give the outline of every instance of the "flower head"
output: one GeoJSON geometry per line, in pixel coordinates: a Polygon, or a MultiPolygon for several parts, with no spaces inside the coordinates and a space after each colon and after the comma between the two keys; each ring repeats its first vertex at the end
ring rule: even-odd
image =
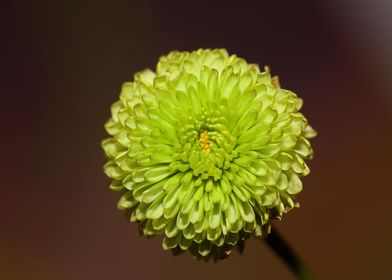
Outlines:
{"type": "Polygon", "coordinates": [[[148,69],[136,74],[133,82],[127,82],[123,84],[119,100],[111,106],[112,118],[104,125],[111,137],[101,143],[109,160],[103,169],[112,180],[110,188],[125,192],[118,204],[119,208],[125,210],[131,221],[138,221],[143,234],[147,236],[164,235],[163,248],[180,252],[188,250],[196,257],[220,259],[228,256],[233,247],[251,235],[258,237],[269,232],[271,218],[281,218],[283,214],[298,205],[296,195],[303,189],[300,177],[309,174],[309,169],[303,159],[312,158],[312,150],[308,138],[315,136],[315,132],[308,124],[304,116],[299,111],[303,102],[293,92],[280,88],[277,77],[271,77],[267,67],[261,73],[257,65],[248,63],[235,55],[229,56],[225,49],[201,49],[191,52],[174,51],[160,58],[155,72],[148,69]]]}

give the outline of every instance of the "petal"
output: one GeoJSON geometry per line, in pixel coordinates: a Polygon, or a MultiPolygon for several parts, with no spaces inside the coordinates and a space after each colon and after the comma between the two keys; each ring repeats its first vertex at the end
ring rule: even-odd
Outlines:
{"type": "Polygon", "coordinates": [[[179,245],[182,250],[187,250],[191,245],[193,241],[192,239],[188,239],[184,236],[182,236],[180,240],[179,245]]]}
{"type": "Polygon", "coordinates": [[[121,197],[117,205],[119,209],[129,209],[137,205],[139,202],[136,200],[134,198],[131,191],[128,191],[126,194],[121,197]]]}
{"type": "Polygon", "coordinates": [[[190,216],[190,222],[194,224],[202,220],[204,216],[204,205],[202,201],[200,201],[196,203],[196,207],[195,208],[192,212],[190,216]]]}
{"type": "Polygon", "coordinates": [[[189,224],[188,227],[187,227],[183,230],[183,234],[185,237],[185,238],[189,239],[193,239],[195,237],[196,233],[194,229],[194,228],[193,224],[189,224]]]}
{"type": "Polygon", "coordinates": [[[177,247],[178,243],[180,238],[179,235],[171,238],[165,237],[162,244],[163,249],[167,250],[172,249],[176,247],[177,247]]]}
{"type": "Polygon", "coordinates": [[[178,234],[179,230],[176,224],[176,220],[174,219],[170,220],[170,221],[165,229],[165,235],[170,238],[174,237],[178,234]]]}
{"type": "Polygon", "coordinates": [[[240,213],[242,217],[246,222],[250,223],[254,221],[255,217],[255,215],[252,206],[248,203],[250,202],[242,202],[242,205],[238,207],[240,213]]]}
{"type": "Polygon", "coordinates": [[[218,227],[220,225],[221,219],[221,212],[220,205],[215,203],[213,211],[209,216],[209,224],[210,228],[214,229],[218,227]]]}
{"type": "Polygon", "coordinates": [[[179,212],[177,216],[177,226],[180,230],[184,230],[189,224],[190,223],[189,214],[185,213],[179,212]]]}
{"type": "Polygon", "coordinates": [[[165,195],[161,195],[161,197],[156,200],[151,204],[147,210],[146,215],[147,218],[152,219],[156,219],[160,218],[163,214],[164,210],[162,200],[164,196],[165,195]]]}
{"type": "Polygon", "coordinates": [[[212,243],[209,241],[206,240],[202,242],[199,245],[198,250],[199,254],[203,256],[207,256],[210,252],[212,248],[212,243]]]}
{"type": "Polygon", "coordinates": [[[291,173],[290,173],[288,178],[289,182],[289,186],[287,190],[288,193],[291,194],[295,194],[299,193],[302,189],[302,183],[298,176],[298,175],[293,172],[291,173]]]}
{"type": "Polygon", "coordinates": [[[167,165],[163,165],[165,166],[161,166],[153,168],[148,169],[145,173],[144,176],[146,180],[152,182],[156,182],[161,180],[174,173],[171,171],[167,165]]]}

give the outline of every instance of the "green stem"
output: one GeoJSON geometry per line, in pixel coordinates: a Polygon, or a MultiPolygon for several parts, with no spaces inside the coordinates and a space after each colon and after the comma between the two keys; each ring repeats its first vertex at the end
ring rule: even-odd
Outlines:
{"type": "Polygon", "coordinates": [[[269,246],[286,264],[297,277],[297,279],[302,280],[314,280],[316,279],[309,269],[300,259],[294,252],[288,244],[280,235],[274,227],[271,227],[271,233],[264,239],[269,246]]]}

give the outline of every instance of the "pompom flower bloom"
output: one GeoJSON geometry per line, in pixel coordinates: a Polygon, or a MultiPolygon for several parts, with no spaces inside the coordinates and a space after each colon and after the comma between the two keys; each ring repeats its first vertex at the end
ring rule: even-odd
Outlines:
{"type": "Polygon", "coordinates": [[[103,169],[112,180],[110,188],[125,192],[118,204],[119,208],[125,210],[131,221],[137,221],[143,234],[147,236],[164,235],[163,247],[178,252],[189,250],[195,257],[220,259],[229,255],[232,248],[250,236],[260,237],[269,231],[271,219],[278,218],[297,205],[296,196],[302,189],[300,177],[309,174],[309,169],[303,160],[312,158],[312,151],[308,138],[315,136],[315,132],[308,124],[304,116],[299,111],[303,102],[294,92],[280,88],[277,77],[271,77],[267,67],[261,73],[257,65],[248,63],[235,55],[229,56],[225,49],[201,49],[191,52],[174,51],[160,58],[155,72],[148,69],[136,74],[133,82],[127,82],[123,84],[119,100],[112,105],[111,111],[112,115],[105,127],[111,137],[101,143],[109,160],[103,169]]]}

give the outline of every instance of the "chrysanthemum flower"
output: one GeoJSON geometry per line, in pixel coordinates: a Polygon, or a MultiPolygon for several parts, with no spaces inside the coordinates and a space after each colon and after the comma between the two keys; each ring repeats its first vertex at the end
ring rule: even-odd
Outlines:
{"type": "Polygon", "coordinates": [[[226,257],[237,244],[251,235],[258,237],[269,232],[271,218],[281,218],[283,214],[298,205],[296,195],[303,189],[300,177],[309,174],[309,169],[303,160],[312,158],[312,150],[308,138],[315,136],[315,132],[308,124],[304,116],[299,111],[303,102],[293,92],[280,88],[277,77],[271,77],[267,67],[261,73],[257,65],[248,63],[235,55],[229,56],[225,49],[206,50],[201,49],[191,52],[172,52],[160,58],[155,72],[148,69],[136,74],[133,82],[124,82],[119,99],[111,108],[112,116],[105,126],[111,137],[103,141],[102,145],[109,160],[103,169],[112,180],[110,188],[125,192],[118,204],[119,208],[125,210],[131,221],[137,221],[143,234],[147,236],[164,235],[163,248],[178,251],[188,250],[197,257],[216,259],[226,257]]]}

